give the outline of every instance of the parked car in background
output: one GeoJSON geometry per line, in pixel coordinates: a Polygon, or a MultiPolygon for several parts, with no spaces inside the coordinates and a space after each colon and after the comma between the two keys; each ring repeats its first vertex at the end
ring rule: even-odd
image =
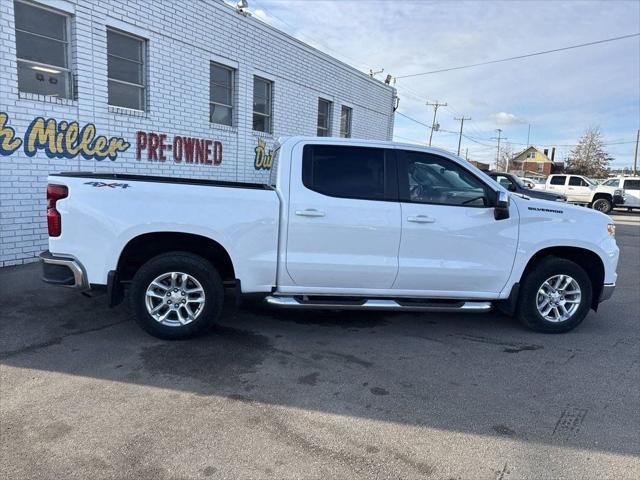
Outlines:
{"type": "Polygon", "coordinates": [[[614,204],[614,207],[623,207],[628,209],[629,211],[640,208],[640,176],[620,176],[608,179],[601,184],[606,187],[613,188],[617,190],[622,189],[624,196],[624,204],[614,204]]]}
{"type": "Polygon", "coordinates": [[[553,201],[566,201],[567,198],[564,194],[541,190],[536,190],[526,184],[521,178],[509,173],[492,171],[486,173],[492,178],[505,188],[511,192],[526,195],[530,197],[553,201]]]}
{"type": "Polygon", "coordinates": [[[529,178],[523,177],[518,177],[525,186],[530,189],[534,189],[537,183],[533,180],[529,178]]]}
{"type": "Polygon", "coordinates": [[[616,206],[621,206],[625,204],[625,198],[623,189],[604,185],[598,185],[592,180],[585,176],[572,174],[553,174],[548,177],[545,186],[545,191],[558,193],[566,195],[568,202],[582,204],[604,213],[609,213],[616,206]]]}
{"type": "Polygon", "coordinates": [[[275,150],[271,183],[250,185],[227,182],[106,173],[66,173],[49,175],[48,209],[49,251],[43,253],[44,281],[85,290],[105,285],[112,305],[123,299],[126,287],[136,320],[145,330],[161,338],[185,338],[203,332],[221,316],[225,287],[239,295],[259,295],[270,305],[282,308],[484,312],[495,306],[537,331],[560,332],[571,330],[613,293],[619,252],[611,219],[596,211],[512,194],[471,164],[443,150],[381,141],[308,137],[285,138],[275,150]]]}

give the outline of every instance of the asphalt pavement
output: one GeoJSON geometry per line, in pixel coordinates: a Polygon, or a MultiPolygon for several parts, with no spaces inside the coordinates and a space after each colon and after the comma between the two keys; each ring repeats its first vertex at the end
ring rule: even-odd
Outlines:
{"type": "Polygon", "coordinates": [[[221,324],[203,339],[167,343],[149,336],[136,326],[126,305],[109,310],[103,298],[87,298],[69,290],[42,285],[38,264],[0,269],[0,477],[5,479],[200,478],[291,478],[576,479],[640,479],[640,225],[637,214],[615,213],[621,256],[618,285],[613,297],[572,332],[559,335],[535,334],[502,314],[425,314],[284,312],[257,306],[227,307],[221,324]]]}

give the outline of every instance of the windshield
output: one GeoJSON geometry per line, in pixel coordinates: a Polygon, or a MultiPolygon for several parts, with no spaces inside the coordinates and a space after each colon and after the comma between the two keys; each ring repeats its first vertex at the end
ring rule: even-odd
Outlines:
{"type": "Polygon", "coordinates": [[[596,186],[599,184],[593,180],[587,177],[581,177],[588,183],[592,186],[596,186]]]}
{"type": "Polygon", "coordinates": [[[527,189],[529,188],[528,185],[523,182],[520,178],[515,176],[510,176],[511,180],[513,181],[522,188],[527,189]]]}
{"type": "Polygon", "coordinates": [[[619,184],[620,180],[618,179],[611,179],[606,181],[602,184],[605,186],[614,187],[619,187],[619,184]]]}

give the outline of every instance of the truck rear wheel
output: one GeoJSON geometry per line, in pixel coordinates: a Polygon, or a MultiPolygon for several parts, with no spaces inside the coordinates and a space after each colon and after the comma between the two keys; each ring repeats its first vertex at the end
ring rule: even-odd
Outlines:
{"type": "Polygon", "coordinates": [[[527,275],[524,279],[521,286],[517,316],[521,322],[533,330],[549,333],[561,333],[571,330],[581,323],[588,313],[592,302],[592,285],[589,277],[582,267],[571,261],[557,257],[547,257],[539,262],[527,275]]]}
{"type": "Polygon", "coordinates": [[[611,211],[613,207],[612,203],[609,199],[605,198],[598,198],[593,202],[592,207],[593,209],[601,212],[607,214],[611,211]]]}
{"type": "Polygon", "coordinates": [[[224,298],[224,288],[219,274],[209,262],[201,257],[185,252],[171,252],[154,257],[145,263],[137,272],[132,281],[130,292],[130,301],[135,314],[136,322],[146,331],[152,335],[162,339],[181,339],[195,336],[207,331],[221,315],[224,298]]]}

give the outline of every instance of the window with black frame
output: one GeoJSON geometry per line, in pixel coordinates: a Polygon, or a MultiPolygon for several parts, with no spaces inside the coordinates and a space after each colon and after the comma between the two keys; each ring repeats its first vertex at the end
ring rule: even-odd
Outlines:
{"type": "Polygon", "coordinates": [[[18,88],[20,92],[65,98],[73,98],[73,93],[69,49],[69,30],[70,16],[49,8],[45,8],[21,1],[14,1],[17,67],[18,71],[18,88]]]}
{"type": "Polygon", "coordinates": [[[451,160],[436,155],[419,152],[404,151],[399,153],[399,167],[400,193],[402,200],[417,203],[437,204],[454,206],[483,207],[490,205],[489,189],[487,185],[470,172],[451,160]]]}
{"type": "Polygon", "coordinates": [[[341,109],[340,136],[343,138],[350,138],[351,136],[352,112],[352,108],[343,105],[341,109]]]}
{"type": "Polygon", "coordinates": [[[271,133],[272,131],[272,82],[257,76],[254,76],[253,107],[253,130],[258,132],[271,133]]]}
{"type": "Polygon", "coordinates": [[[331,136],[331,112],[332,102],[321,98],[318,101],[317,133],[317,136],[322,137],[327,137],[331,136]]]}
{"type": "Polygon", "coordinates": [[[212,62],[210,65],[210,123],[232,126],[233,122],[234,82],[234,69],[212,62]]]}
{"type": "Polygon", "coordinates": [[[146,40],[136,36],[108,28],[107,33],[108,86],[108,105],[142,111],[146,110],[145,50],[146,40]]]}

